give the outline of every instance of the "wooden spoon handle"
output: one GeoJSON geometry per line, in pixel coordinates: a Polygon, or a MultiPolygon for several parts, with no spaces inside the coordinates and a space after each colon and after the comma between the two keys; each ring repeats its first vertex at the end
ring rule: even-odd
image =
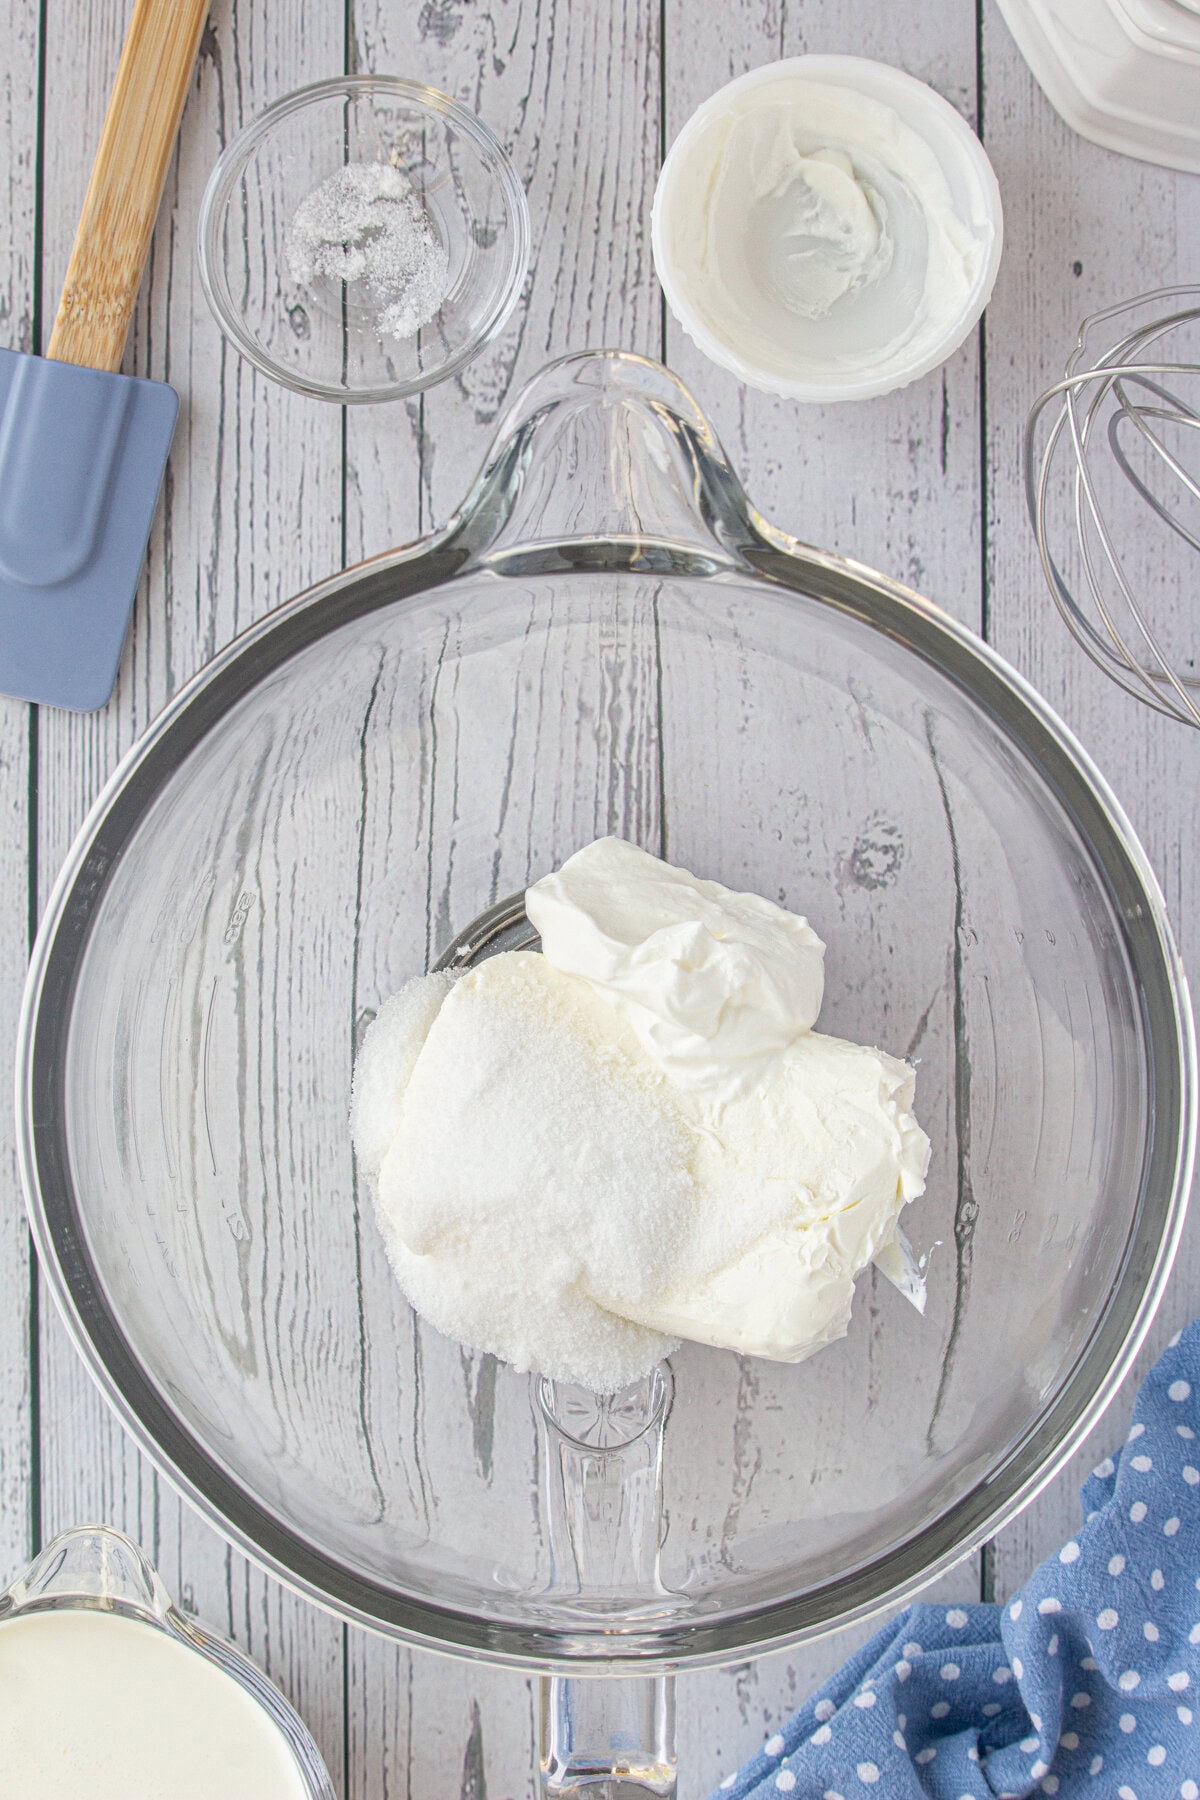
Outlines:
{"type": "Polygon", "coordinates": [[[209,0],[135,0],[72,250],[60,303],[46,354],[51,358],[101,370],[119,370],[209,0]]]}

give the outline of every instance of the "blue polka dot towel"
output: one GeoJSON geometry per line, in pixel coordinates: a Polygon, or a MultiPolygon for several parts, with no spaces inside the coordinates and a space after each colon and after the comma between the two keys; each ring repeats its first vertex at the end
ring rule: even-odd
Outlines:
{"type": "Polygon", "coordinates": [[[1040,1567],[1009,1605],[911,1606],[853,1657],[739,1772],[725,1780],[719,1800],[978,1800],[1047,1794],[1067,1800],[1200,1800],[1200,1634],[1200,1319],[1174,1340],[1139,1391],[1132,1428],[1118,1456],[1104,1459],[1083,1487],[1083,1529],[1040,1567]]]}

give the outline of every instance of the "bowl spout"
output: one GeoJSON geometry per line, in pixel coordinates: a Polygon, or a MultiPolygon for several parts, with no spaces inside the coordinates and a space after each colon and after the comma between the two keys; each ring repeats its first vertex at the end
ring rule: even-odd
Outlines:
{"type": "Polygon", "coordinates": [[[0,1618],[52,1606],[92,1606],[134,1613],[162,1625],[171,1613],[171,1599],[158,1575],[139,1548],[119,1532],[105,1525],[75,1527],[58,1535],[0,1597],[0,1618]]]}
{"type": "Polygon", "coordinates": [[[449,530],[480,558],[547,544],[622,544],[635,565],[651,569],[682,556],[699,559],[698,573],[715,563],[740,560],[758,538],[754,513],[708,421],[684,385],[662,365],[632,353],[605,350],[574,354],[550,364],[530,380],[504,412],[485,465],[449,530]]]}

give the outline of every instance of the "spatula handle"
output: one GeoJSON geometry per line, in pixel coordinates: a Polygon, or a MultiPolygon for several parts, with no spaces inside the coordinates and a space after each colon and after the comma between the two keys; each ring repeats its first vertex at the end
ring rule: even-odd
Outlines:
{"type": "Polygon", "coordinates": [[[47,352],[50,358],[100,370],[117,371],[120,366],[169,163],[190,81],[209,0],[135,0],[47,352]]]}

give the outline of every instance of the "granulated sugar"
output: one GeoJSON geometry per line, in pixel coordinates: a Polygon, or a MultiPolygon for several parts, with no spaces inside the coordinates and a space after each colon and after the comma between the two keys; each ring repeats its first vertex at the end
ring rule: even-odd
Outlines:
{"type": "Polygon", "coordinates": [[[609,1291],[648,1297],[665,1283],[681,1251],[693,1202],[688,1134],[666,1095],[636,1070],[636,1044],[621,1021],[580,983],[561,976],[538,955],[521,952],[496,956],[448,987],[439,974],[412,982],[382,1009],[364,1041],[356,1073],[353,1130],[360,1161],[377,1194],[379,1219],[396,1276],[415,1308],[443,1333],[499,1355],[518,1367],[610,1392],[642,1375],[675,1347],[677,1341],[608,1312],[596,1298],[609,1291]]]}
{"type": "Polygon", "coordinates": [[[389,163],[349,163],[310,192],[296,209],[286,238],[290,274],[299,285],[310,285],[318,276],[364,290],[374,310],[374,326],[382,338],[407,339],[433,318],[445,298],[448,285],[448,258],[431,220],[403,173],[389,163]]]}

